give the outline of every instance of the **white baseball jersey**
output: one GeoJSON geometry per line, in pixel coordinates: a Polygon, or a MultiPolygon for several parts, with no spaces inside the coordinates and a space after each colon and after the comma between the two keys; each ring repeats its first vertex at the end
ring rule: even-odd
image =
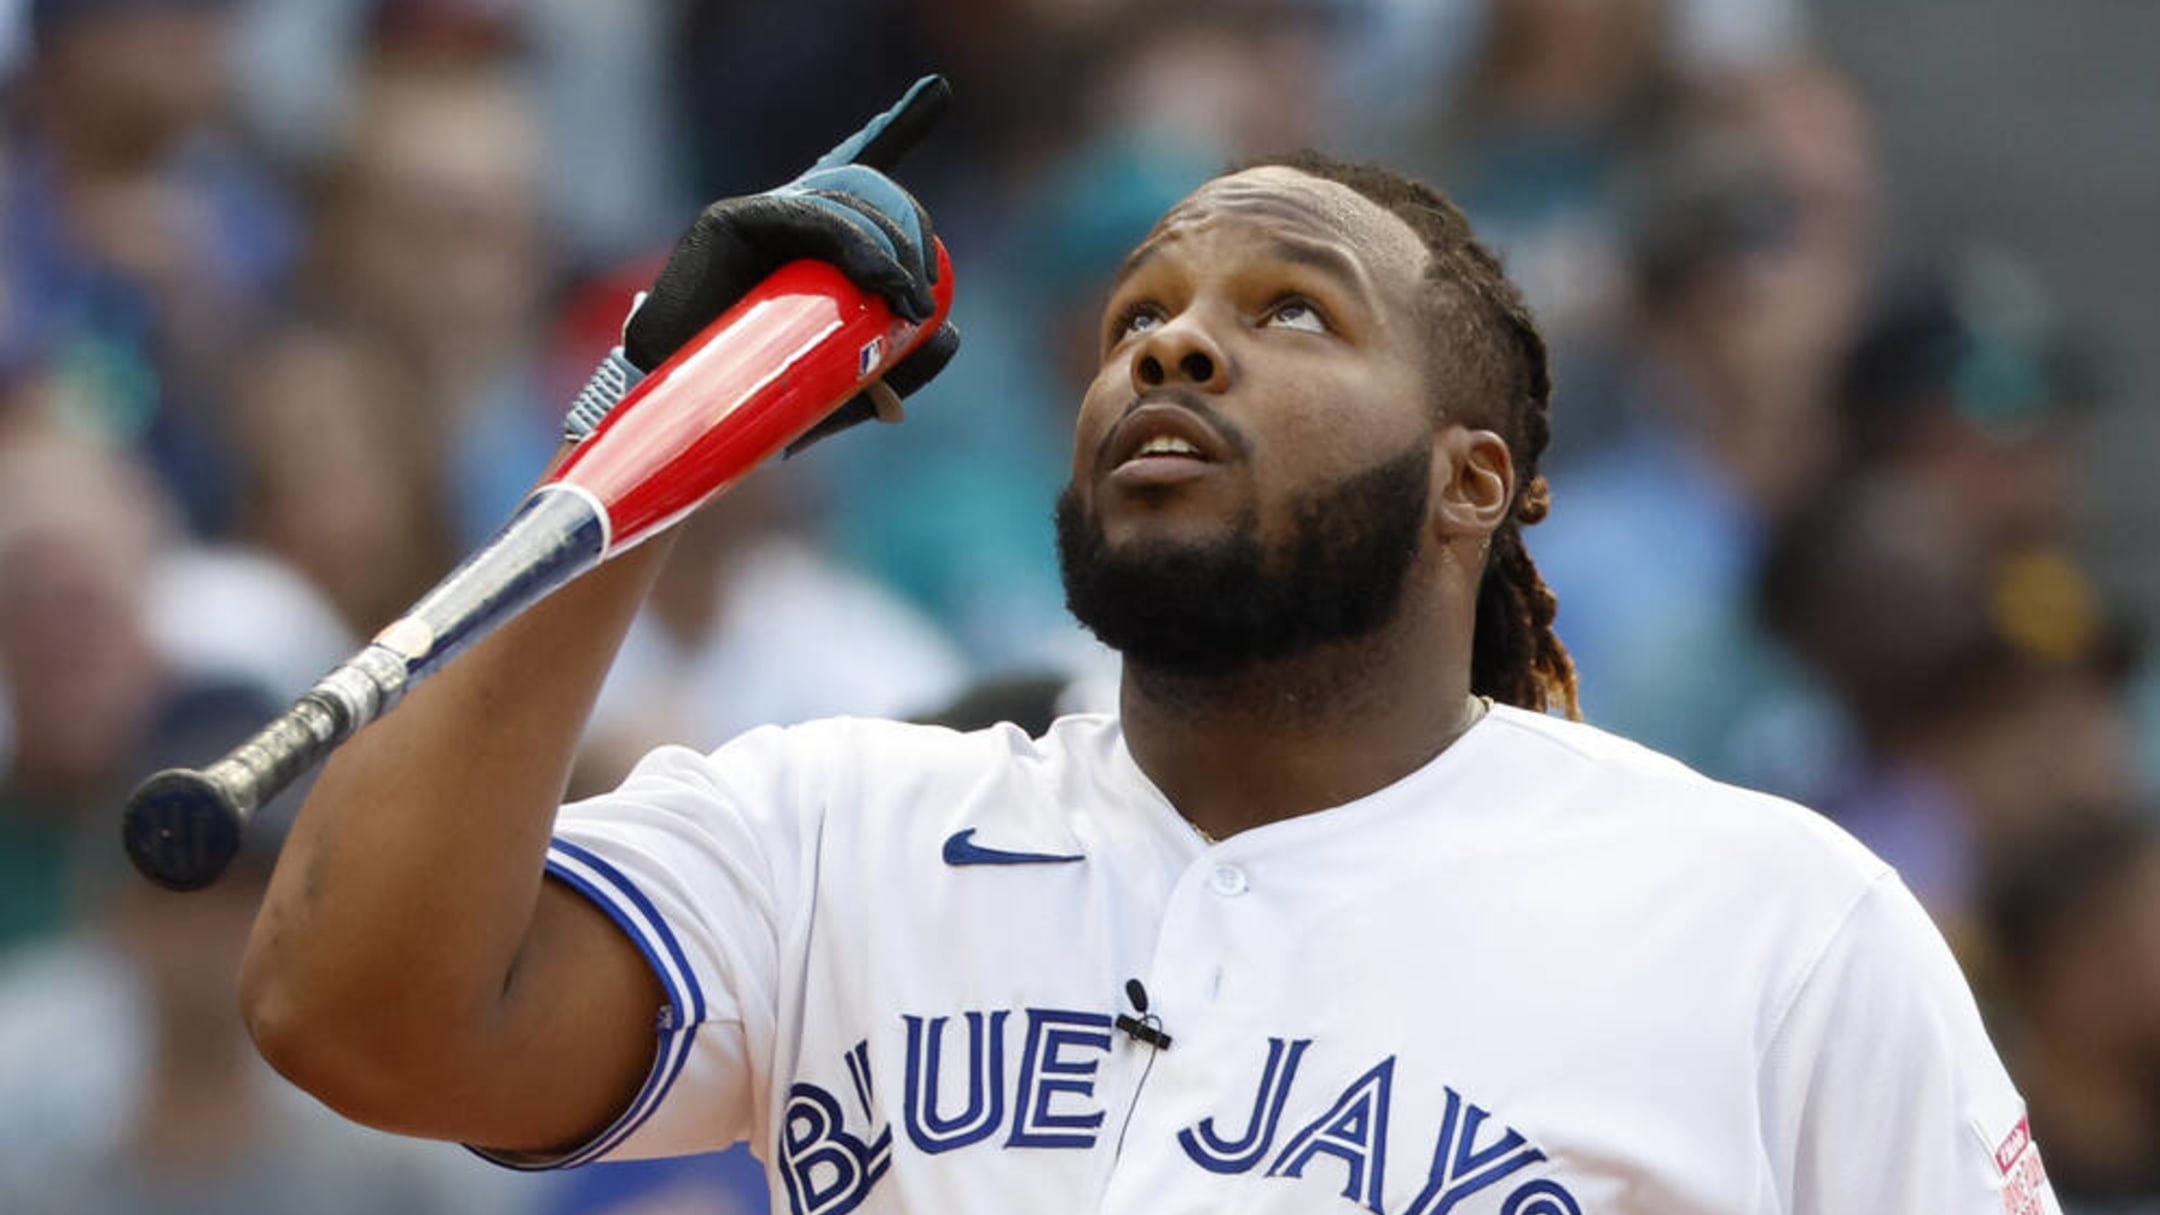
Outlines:
{"type": "Polygon", "coordinates": [[[1596,729],[1499,707],[1425,767],[1364,799],[1207,843],[1133,763],[1114,716],[1067,717],[1037,741],[1010,727],[969,734],[859,719],[755,730],[708,756],[677,747],[653,753],[618,791],[562,810],[549,869],[607,909],[649,957],[668,992],[651,1079],[614,1127],[556,1164],[720,1149],[746,1137],[769,1166],[776,1212],[1373,1212],[1377,1215],[1989,1215],[2057,1212],[2021,1109],[1943,939],[1889,869],[1832,825],[1795,805],[1721,785],[1596,729]],[[1167,1048],[1121,1029],[1121,1015],[1169,1037],[1167,1048]]]}

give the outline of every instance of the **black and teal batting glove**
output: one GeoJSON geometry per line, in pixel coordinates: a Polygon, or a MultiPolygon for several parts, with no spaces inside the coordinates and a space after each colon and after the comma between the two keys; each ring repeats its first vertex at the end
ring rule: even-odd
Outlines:
{"type": "MultiPolygon", "coordinates": [[[[602,364],[565,426],[574,438],[582,437],[639,378],[661,364],[779,267],[806,257],[831,264],[862,289],[878,296],[900,317],[917,322],[934,315],[938,266],[930,217],[915,198],[885,174],[942,116],[951,91],[943,77],[929,76],[915,84],[899,103],[833,149],[796,180],[761,194],[724,199],[707,206],[676,244],[663,270],[626,319],[622,346],[602,364]]],[[[959,332],[947,323],[883,378],[883,386],[902,398],[935,378],[958,350],[959,332]]],[[[840,407],[789,448],[790,452],[877,415],[868,392],[840,407]]]]}

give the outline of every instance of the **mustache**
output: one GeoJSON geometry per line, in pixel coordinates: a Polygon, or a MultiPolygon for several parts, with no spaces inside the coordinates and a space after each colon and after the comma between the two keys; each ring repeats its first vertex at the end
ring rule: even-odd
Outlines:
{"type": "Polygon", "coordinates": [[[1251,455],[1251,441],[1243,432],[1200,394],[1180,387],[1165,387],[1134,396],[1121,410],[1115,422],[1106,429],[1094,455],[1094,465],[1099,471],[1108,459],[1112,440],[1126,420],[1140,408],[1151,405],[1168,404],[1186,410],[1202,419],[1232,454],[1241,459],[1251,455]]]}

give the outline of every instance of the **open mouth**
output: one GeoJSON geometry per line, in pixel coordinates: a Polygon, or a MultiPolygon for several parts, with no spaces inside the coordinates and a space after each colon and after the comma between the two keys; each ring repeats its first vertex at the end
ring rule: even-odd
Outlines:
{"type": "Polygon", "coordinates": [[[1172,435],[1156,435],[1146,440],[1126,463],[1136,460],[1167,459],[1192,460],[1206,462],[1206,458],[1197,446],[1179,437],[1172,435]]]}
{"type": "Polygon", "coordinates": [[[1190,475],[1220,461],[1225,444],[1208,423],[1192,411],[1174,404],[1143,404],[1120,421],[1109,444],[1109,467],[1114,476],[1150,479],[1157,475],[1190,475]]]}

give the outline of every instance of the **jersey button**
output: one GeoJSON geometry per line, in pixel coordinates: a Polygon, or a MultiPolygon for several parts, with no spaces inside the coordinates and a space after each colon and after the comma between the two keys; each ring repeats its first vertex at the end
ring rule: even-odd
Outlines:
{"type": "Polygon", "coordinates": [[[1217,894],[1224,897],[1233,897],[1244,894],[1248,888],[1248,880],[1243,870],[1235,866],[1226,864],[1217,866],[1210,877],[1210,887],[1217,894]]]}

